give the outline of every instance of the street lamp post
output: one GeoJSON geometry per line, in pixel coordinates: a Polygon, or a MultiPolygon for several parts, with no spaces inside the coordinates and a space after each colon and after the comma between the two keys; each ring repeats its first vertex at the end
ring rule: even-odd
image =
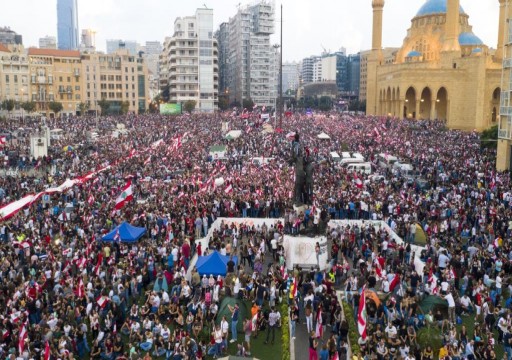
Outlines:
{"type": "Polygon", "coordinates": [[[284,109],[282,89],[282,79],[283,57],[283,6],[281,3],[281,13],[280,34],[280,48],[279,81],[279,100],[280,98],[279,105],[279,126],[282,130],[282,115],[284,109]]]}

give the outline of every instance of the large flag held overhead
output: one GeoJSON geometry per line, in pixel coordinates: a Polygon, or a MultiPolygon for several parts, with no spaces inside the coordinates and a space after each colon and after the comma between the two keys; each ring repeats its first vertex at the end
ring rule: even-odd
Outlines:
{"type": "Polygon", "coordinates": [[[122,208],[123,208],[126,203],[127,202],[133,200],[133,195],[131,181],[128,181],[126,185],[122,188],[122,190],[121,194],[117,197],[116,202],[115,209],[118,210],[122,208]]]}
{"type": "Polygon", "coordinates": [[[22,327],[19,334],[18,345],[18,349],[20,356],[22,355],[25,347],[25,340],[26,340],[28,335],[27,330],[27,323],[25,322],[22,327]]]}
{"type": "Polygon", "coordinates": [[[367,329],[367,317],[366,306],[365,285],[362,290],[359,302],[358,315],[358,330],[360,335],[363,340],[366,340],[367,336],[366,327],[367,329]]]}

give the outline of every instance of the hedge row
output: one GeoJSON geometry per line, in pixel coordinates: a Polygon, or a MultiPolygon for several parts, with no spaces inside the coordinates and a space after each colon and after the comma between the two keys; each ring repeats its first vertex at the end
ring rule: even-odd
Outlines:
{"type": "Polygon", "coordinates": [[[349,330],[348,337],[352,354],[353,355],[359,356],[361,352],[358,341],[359,337],[358,327],[353,315],[353,308],[350,304],[345,301],[342,301],[342,304],[345,317],[349,326],[349,330]]]}
{"type": "Polygon", "coordinates": [[[281,311],[282,345],[282,360],[290,360],[290,339],[289,316],[289,308],[286,299],[284,299],[281,305],[281,311]]]}

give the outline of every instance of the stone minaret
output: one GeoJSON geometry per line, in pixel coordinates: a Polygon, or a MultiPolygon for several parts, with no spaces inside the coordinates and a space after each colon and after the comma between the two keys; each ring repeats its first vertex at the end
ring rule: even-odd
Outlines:
{"type": "MultiPolygon", "coordinates": [[[[500,5],[499,20],[498,40],[497,49],[495,55],[495,59],[499,61],[503,60],[503,50],[505,34],[505,30],[506,13],[507,1],[509,0],[499,0],[500,5]]],[[[512,4],[509,4],[509,6],[512,6],[512,4]]]]}
{"type": "Polygon", "coordinates": [[[460,0],[447,0],[447,8],[445,28],[445,34],[442,52],[460,52],[460,45],[458,40],[460,32],[460,0]]]}
{"type": "Polygon", "coordinates": [[[367,68],[367,98],[366,113],[376,115],[378,111],[377,106],[378,97],[377,80],[377,72],[378,66],[383,62],[382,45],[382,36],[383,14],[384,0],[372,0],[373,14],[372,48],[372,50],[368,57],[367,68]]]}

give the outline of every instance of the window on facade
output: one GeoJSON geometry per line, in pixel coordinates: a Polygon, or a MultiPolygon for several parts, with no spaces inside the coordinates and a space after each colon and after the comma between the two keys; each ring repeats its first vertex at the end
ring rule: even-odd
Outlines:
{"type": "Polygon", "coordinates": [[[5,75],[5,82],[8,83],[9,83],[9,75],[5,75]]]}

